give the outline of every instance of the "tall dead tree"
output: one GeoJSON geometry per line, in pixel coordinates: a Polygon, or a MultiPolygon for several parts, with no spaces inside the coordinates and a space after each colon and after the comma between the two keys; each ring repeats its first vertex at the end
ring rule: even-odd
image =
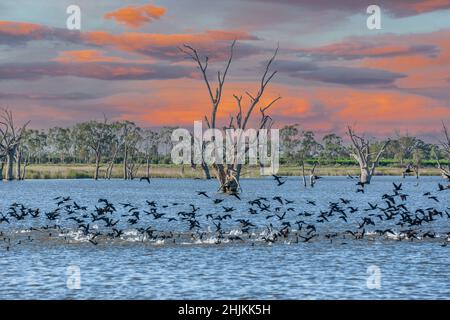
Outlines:
{"type": "Polygon", "coordinates": [[[4,147],[6,144],[6,138],[3,133],[4,132],[0,131],[0,181],[3,180],[3,176],[4,162],[6,158],[6,151],[4,147]]]}
{"type": "Polygon", "coordinates": [[[418,180],[419,178],[419,166],[412,163],[409,163],[406,167],[406,168],[402,173],[403,178],[405,178],[407,175],[414,174],[418,180]]]}
{"type": "MultiPolygon", "coordinates": [[[[3,108],[0,112],[0,157],[6,158],[6,171],[5,180],[13,180],[14,178],[13,168],[17,150],[21,142],[25,130],[29,122],[20,127],[16,126],[13,116],[12,111],[3,108]]],[[[20,179],[20,171],[18,174],[18,179],[20,179]]]]}
{"type": "Polygon", "coordinates": [[[386,141],[377,152],[371,152],[371,145],[370,141],[366,139],[355,134],[354,130],[348,125],[348,134],[352,142],[352,146],[350,154],[358,163],[360,167],[360,182],[363,184],[370,184],[372,176],[374,175],[376,167],[378,166],[381,156],[390,142],[390,140],[386,141]]]}
{"type": "Polygon", "coordinates": [[[440,169],[442,177],[448,180],[450,180],[450,135],[444,122],[442,122],[443,132],[444,136],[444,140],[440,142],[447,156],[449,163],[446,169],[441,163],[438,156],[436,154],[437,165],[438,163],[438,168],[440,169]]]}
{"type": "MultiPolygon", "coordinates": [[[[222,98],[224,84],[231,64],[233,59],[234,49],[236,41],[231,44],[229,57],[224,72],[218,71],[217,76],[217,85],[214,89],[209,78],[207,72],[209,57],[202,58],[196,49],[191,46],[185,44],[180,50],[191,58],[196,64],[206,85],[211,105],[211,113],[209,117],[205,115],[204,119],[209,129],[218,129],[217,120],[217,114],[222,98]]],[[[250,100],[246,111],[243,110],[243,100],[242,96],[234,95],[238,110],[236,117],[232,117],[228,126],[224,126],[222,129],[232,128],[245,130],[256,107],[259,106],[267,86],[277,72],[269,70],[278,52],[278,47],[274,54],[268,62],[260,82],[259,89],[254,95],[247,91],[246,94],[250,100]]],[[[220,185],[219,190],[226,193],[237,193],[240,188],[239,182],[242,166],[243,165],[239,163],[236,156],[234,163],[228,164],[220,164],[216,163],[212,165],[220,185]]],[[[261,118],[259,128],[270,128],[273,122],[271,118],[264,113],[277,101],[282,97],[278,97],[266,105],[260,108],[261,118]]]]}
{"type": "Polygon", "coordinates": [[[310,171],[310,177],[309,175],[310,181],[310,186],[313,188],[315,185],[316,181],[318,177],[315,174],[315,170],[318,164],[318,162],[315,162],[313,166],[310,171]]]}

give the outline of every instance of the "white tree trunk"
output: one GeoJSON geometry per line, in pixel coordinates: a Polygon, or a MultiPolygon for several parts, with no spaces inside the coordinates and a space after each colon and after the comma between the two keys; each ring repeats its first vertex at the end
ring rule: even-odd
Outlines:
{"type": "Polygon", "coordinates": [[[364,184],[370,184],[372,176],[372,174],[368,168],[366,167],[362,167],[360,168],[361,172],[360,177],[360,182],[364,184]]]}
{"type": "Polygon", "coordinates": [[[9,181],[14,180],[13,168],[14,160],[14,151],[10,150],[7,154],[6,160],[7,158],[6,165],[7,163],[6,173],[6,177],[4,178],[9,181]]]}

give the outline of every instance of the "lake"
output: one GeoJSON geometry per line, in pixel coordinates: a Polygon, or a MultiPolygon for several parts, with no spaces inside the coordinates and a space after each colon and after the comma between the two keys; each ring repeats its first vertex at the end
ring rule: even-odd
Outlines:
{"type": "Polygon", "coordinates": [[[51,180],[34,180],[0,183],[0,247],[0,299],[450,299],[450,218],[450,190],[439,191],[438,184],[446,182],[438,177],[406,178],[377,176],[361,193],[353,180],[346,177],[325,177],[319,180],[315,188],[304,188],[299,177],[289,177],[284,185],[278,187],[272,178],[241,180],[243,191],[239,198],[217,194],[217,181],[179,179],[152,179],[151,183],[135,181],[51,180]],[[401,187],[395,192],[393,182],[401,187]]]}

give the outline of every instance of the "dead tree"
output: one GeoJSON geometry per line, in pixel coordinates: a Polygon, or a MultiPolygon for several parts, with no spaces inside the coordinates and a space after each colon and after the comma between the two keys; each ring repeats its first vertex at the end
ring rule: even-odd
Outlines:
{"type": "MultiPolygon", "coordinates": [[[[203,60],[196,49],[188,45],[184,45],[180,50],[194,61],[200,71],[208,92],[210,98],[211,108],[211,116],[205,116],[206,125],[210,129],[217,129],[217,113],[221,102],[224,84],[233,58],[234,49],[236,41],[231,44],[229,57],[224,72],[218,71],[217,76],[217,86],[213,88],[207,74],[208,64],[209,60],[206,56],[203,60]]],[[[263,75],[261,79],[259,89],[256,94],[246,93],[250,100],[246,113],[243,109],[243,105],[242,96],[233,95],[237,104],[238,112],[236,117],[232,117],[228,126],[223,127],[223,129],[233,128],[245,130],[255,109],[260,103],[266,88],[275,75],[276,71],[271,72],[270,68],[278,52],[278,48],[267,64],[263,75]]],[[[242,166],[238,161],[236,156],[234,162],[226,165],[217,163],[212,165],[220,186],[219,190],[226,193],[237,193],[241,187],[239,183],[242,166]]],[[[282,97],[279,97],[259,109],[262,115],[259,128],[269,128],[273,123],[271,118],[264,113],[277,101],[282,97]]]]}
{"type": "Polygon", "coordinates": [[[315,185],[317,177],[315,174],[315,170],[318,163],[316,161],[311,169],[309,178],[310,182],[310,186],[313,188],[315,185]]]}
{"type": "Polygon", "coordinates": [[[305,189],[307,186],[306,178],[305,175],[305,163],[303,159],[301,161],[302,170],[302,174],[303,182],[305,189]]]}
{"type": "Polygon", "coordinates": [[[450,135],[448,132],[446,125],[442,122],[444,137],[445,140],[441,141],[441,144],[446,154],[449,161],[447,168],[444,167],[441,163],[439,159],[438,155],[436,155],[436,160],[439,168],[441,172],[442,177],[448,180],[450,180],[450,135]]]}
{"type": "Polygon", "coordinates": [[[4,180],[3,179],[3,175],[4,163],[6,156],[6,151],[4,147],[6,144],[6,138],[0,130],[0,181],[4,180]]]}
{"type": "Polygon", "coordinates": [[[372,143],[368,140],[355,134],[354,130],[348,125],[348,134],[352,142],[352,146],[350,154],[358,163],[360,167],[360,182],[363,184],[370,184],[372,176],[374,175],[376,167],[378,166],[381,156],[390,142],[390,140],[386,141],[377,152],[371,152],[370,148],[372,143]]]}
{"type": "Polygon", "coordinates": [[[414,163],[409,163],[406,168],[403,172],[402,175],[404,179],[407,175],[414,174],[418,180],[419,176],[419,166],[417,165],[412,164],[414,163]]]}
{"type": "MultiPolygon", "coordinates": [[[[21,142],[26,127],[29,123],[29,121],[19,128],[15,125],[13,116],[12,111],[3,108],[0,112],[0,155],[6,159],[6,171],[5,180],[13,180],[14,178],[13,168],[17,150],[21,142]]],[[[20,171],[18,174],[18,179],[20,179],[20,171]]]]}

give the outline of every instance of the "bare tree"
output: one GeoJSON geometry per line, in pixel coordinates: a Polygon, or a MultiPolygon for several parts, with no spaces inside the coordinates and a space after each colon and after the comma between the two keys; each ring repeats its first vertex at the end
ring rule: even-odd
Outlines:
{"type": "Polygon", "coordinates": [[[317,177],[318,178],[315,174],[315,170],[318,164],[318,162],[315,162],[313,166],[310,171],[310,177],[309,175],[310,181],[310,186],[313,188],[315,185],[317,177]]]}
{"type": "MultiPolygon", "coordinates": [[[[26,127],[29,123],[29,121],[20,127],[15,125],[13,116],[12,111],[3,108],[0,112],[0,157],[6,158],[6,180],[14,180],[13,168],[17,150],[21,142],[26,127]]],[[[19,168],[18,179],[20,179],[20,166],[19,168]]]]}
{"type": "Polygon", "coordinates": [[[301,159],[302,173],[303,184],[306,189],[307,185],[305,173],[305,163],[304,159],[301,159]]]}
{"type": "Polygon", "coordinates": [[[376,167],[378,166],[381,156],[390,142],[390,140],[386,141],[377,152],[371,152],[371,142],[363,137],[356,135],[353,129],[348,125],[348,134],[351,140],[352,144],[352,149],[350,154],[358,163],[360,167],[361,174],[360,175],[360,182],[363,184],[370,184],[372,176],[374,175],[376,167]]]}
{"type": "MultiPolygon", "coordinates": [[[[445,140],[441,141],[441,144],[446,154],[449,161],[450,161],[450,135],[444,122],[442,122],[443,131],[445,140]]],[[[448,180],[450,180],[450,162],[447,167],[446,169],[441,163],[438,156],[436,154],[436,158],[438,166],[438,167],[441,171],[441,173],[442,177],[448,180]]]]}
{"type": "Polygon", "coordinates": [[[150,179],[150,171],[151,159],[155,156],[157,156],[158,142],[158,133],[153,131],[149,129],[145,129],[141,131],[141,138],[138,144],[138,149],[144,156],[146,167],[146,177],[150,179]]]}
{"type": "Polygon", "coordinates": [[[419,165],[414,164],[410,162],[407,166],[405,170],[402,173],[403,178],[407,177],[405,176],[412,174],[413,172],[418,180],[419,178],[419,165]]]}
{"type": "Polygon", "coordinates": [[[138,165],[134,163],[137,153],[137,145],[141,137],[140,131],[141,129],[135,125],[135,123],[128,121],[122,121],[121,124],[121,129],[119,139],[120,143],[123,149],[123,180],[130,180],[134,179],[136,173],[139,167],[138,165]]]}
{"type": "MultiPolygon", "coordinates": [[[[229,57],[223,72],[217,71],[217,85],[214,89],[207,74],[209,57],[202,59],[196,49],[186,44],[180,50],[187,55],[196,63],[204,81],[210,98],[211,106],[211,113],[209,117],[206,114],[204,118],[208,128],[213,129],[217,129],[217,113],[221,102],[224,85],[233,57],[236,40],[231,44],[229,57]]],[[[270,68],[278,52],[278,47],[274,54],[268,62],[260,82],[260,86],[257,94],[252,94],[247,91],[246,94],[250,100],[249,105],[246,112],[244,112],[242,96],[234,95],[238,110],[236,117],[231,117],[229,125],[222,129],[232,128],[245,130],[246,129],[254,110],[260,103],[266,88],[275,75],[276,71],[271,72],[270,68]]],[[[242,164],[237,163],[237,157],[235,157],[235,162],[227,165],[215,163],[213,166],[220,186],[219,190],[226,193],[237,193],[240,187],[239,182],[242,164]]],[[[278,97],[266,105],[260,108],[261,116],[259,128],[270,128],[273,123],[271,118],[264,113],[277,101],[282,97],[278,97]]],[[[236,139],[239,141],[240,137],[236,139]]]]}

